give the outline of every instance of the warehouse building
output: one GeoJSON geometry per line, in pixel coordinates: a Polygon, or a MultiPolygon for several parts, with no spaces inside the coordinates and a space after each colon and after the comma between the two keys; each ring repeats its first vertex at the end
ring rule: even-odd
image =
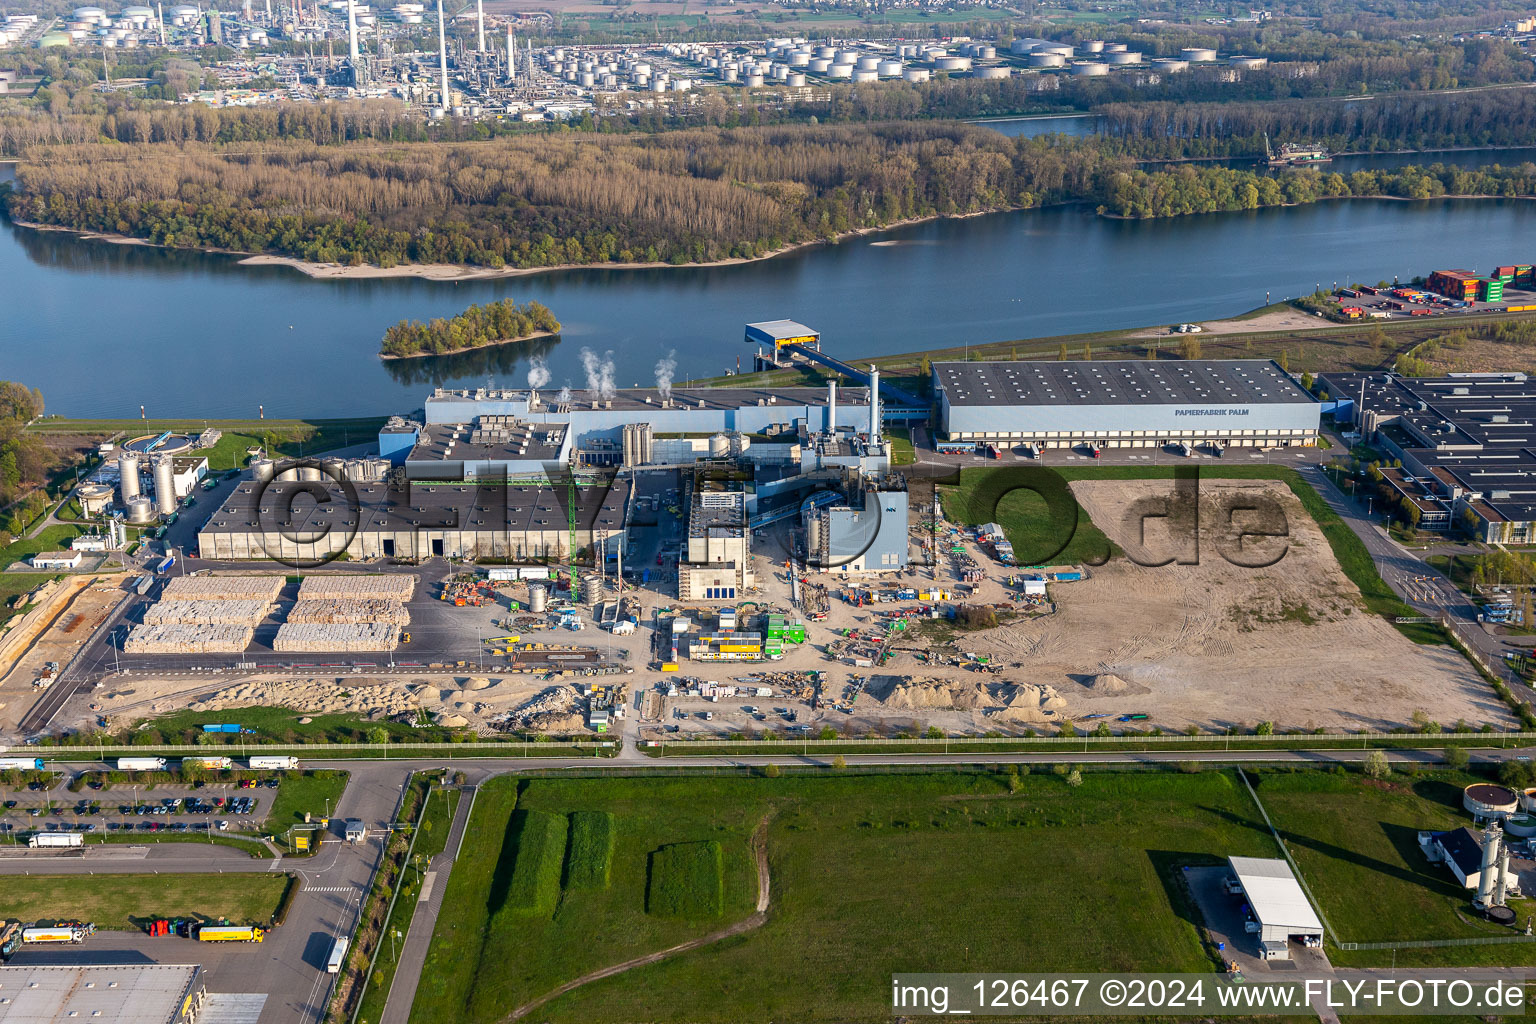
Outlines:
{"type": "Polygon", "coordinates": [[[1322,940],[1323,928],[1317,914],[1285,860],[1233,856],[1228,858],[1229,865],[1259,927],[1258,938],[1264,959],[1288,959],[1290,939],[1309,942],[1322,940]]]}
{"type": "MultiPolygon", "coordinates": [[[[569,557],[568,488],[543,483],[414,483],[402,486],[363,482],[346,487],[328,479],[321,481],[242,482],[199,532],[199,554],[206,559],[280,559],[299,564],[320,561],[345,551],[350,558],[502,558],[523,561],[569,557]]],[[[575,536],[578,550],[599,540],[610,547],[621,546],[630,488],[628,481],[578,478],[575,536]]]]}
{"type": "Polygon", "coordinates": [[[88,1020],[94,1024],[195,1024],[201,1018],[207,996],[200,966],[137,963],[63,966],[0,966],[0,1024],[60,1024],[88,1020]]]}
{"type": "Polygon", "coordinates": [[[681,600],[736,600],[756,584],[751,562],[750,538],[743,481],[720,474],[697,473],[692,479],[689,489],[687,531],[678,567],[678,595],[681,600]]]}
{"type": "Polygon", "coordinates": [[[1434,520],[1420,520],[1423,529],[1459,527],[1485,543],[1536,543],[1536,389],[1523,373],[1452,374],[1441,377],[1406,378],[1393,373],[1329,373],[1318,378],[1318,387],[1340,402],[1334,415],[1362,430],[1365,440],[1402,464],[1400,473],[1383,471],[1385,482],[1425,510],[1436,509],[1434,520]]]}
{"type": "Polygon", "coordinates": [[[1163,447],[1174,444],[1263,448],[1316,445],[1320,421],[1320,405],[1272,361],[1262,360],[941,362],[932,365],[932,382],[938,405],[938,431],[944,439],[1036,444],[1043,448],[1069,448],[1091,445],[1113,448],[1163,447]]]}

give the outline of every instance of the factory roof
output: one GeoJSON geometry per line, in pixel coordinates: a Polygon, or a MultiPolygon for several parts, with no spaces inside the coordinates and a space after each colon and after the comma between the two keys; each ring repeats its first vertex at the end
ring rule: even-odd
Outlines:
{"type": "Polygon", "coordinates": [[[1289,929],[1298,933],[1322,933],[1322,924],[1285,860],[1233,856],[1228,859],[1258,920],[1264,925],[1289,929]]]}
{"type": "Polygon", "coordinates": [[[561,457],[568,428],[565,424],[535,424],[504,417],[485,416],[469,424],[432,424],[422,428],[418,440],[407,457],[407,462],[544,460],[557,462],[561,457]]]}
{"type": "Polygon", "coordinates": [[[1470,828],[1462,827],[1455,830],[1437,835],[1436,839],[1448,858],[1454,863],[1464,878],[1481,870],[1482,854],[1479,834],[1470,828]]]}
{"type": "Polygon", "coordinates": [[[1271,360],[1129,360],[1125,361],[1062,361],[940,362],[932,367],[937,387],[943,390],[950,405],[971,406],[1206,405],[1310,403],[1314,400],[1271,360]]]}
{"type": "Polygon", "coordinates": [[[753,323],[746,325],[746,337],[748,341],[778,341],[810,337],[819,337],[818,331],[798,322],[786,319],[753,323]]]}
{"type": "Polygon", "coordinates": [[[183,1019],[182,1006],[199,983],[200,968],[195,965],[175,965],[145,963],[127,965],[13,966],[0,967],[0,1024],[51,1024],[77,1020],[103,1024],[173,1024],[183,1019]]]}
{"type": "MultiPolygon", "coordinates": [[[[747,407],[780,405],[821,407],[826,405],[828,394],[824,387],[722,387],[718,388],[670,388],[665,395],[657,388],[616,389],[608,399],[588,390],[573,390],[564,404],[558,400],[558,392],[539,391],[537,405],[522,415],[534,424],[543,424],[547,415],[581,411],[687,409],[735,410],[747,407]]],[[[450,407],[465,403],[486,403],[476,415],[496,411],[496,405],[505,403],[522,409],[528,401],[528,391],[439,389],[425,400],[427,418],[436,422],[452,422],[450,407]]],[[[864,390],[839,388],[838,405],[867,406],[867,397],[856,398],[848,393],[864,390]]]]}
{"type": "MultiPolygon", "coordinates": [[[[537,531],[563,529],[567,523],[567,487],[525,484],[411,482],[407,485],[364,483],[351,484],[356,503],[342,485],[329,481],[273,481],[265,486],[243,481],[200,531],[214,533],[279,532],[306,541],[327,530],[342,532],[398,531],[412,529],[537,531]],[[327,500],[317,499],[317,487],[327,500]]],[[[621,529],[629,483],[623,479],[587,484],[578,479],[577,529],[621,529]]]]}

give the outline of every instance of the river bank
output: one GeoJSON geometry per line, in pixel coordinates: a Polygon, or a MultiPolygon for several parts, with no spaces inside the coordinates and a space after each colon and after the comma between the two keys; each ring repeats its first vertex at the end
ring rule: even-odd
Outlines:
{"type": "Polygon", "coordinates": [[[492,342],[441,352],[422,352],[406,354],[397,354],[379,353],[379,358],[386,361],[427,359],[460,355],[488,349],[495,349],[510,345],[550,338],[559,337],[559,332],[542,331],[516,338],[500,339],[492,342]]]}

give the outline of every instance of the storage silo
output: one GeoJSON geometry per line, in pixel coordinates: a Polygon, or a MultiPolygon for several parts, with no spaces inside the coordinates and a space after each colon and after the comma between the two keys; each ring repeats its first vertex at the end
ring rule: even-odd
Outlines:
{"type": "Polygon", "coordinates": [[[816,59],[823,59],[829,62],[836,57],[837,52],[835,47],[827,45],[820,45],[815,48],[814,55],[816,59]]]}
{"type": "Polygon", "coordinates": [[[811,58],[811,53],[804,51],[796,51],[789,54],[788,61],[788,65],[793,68],[803,68],[809,65],[811,58]]]}
{"type": "Polygon", "coordinates": [[[795,72],[788,75],[784,83],[790,87],[802,87],[806,85],[806,76],[802,73],[795,72]]]}
{"type": "Polygon", "coordinates": [[[269,482],[275,478],[275,465],[271,459],[255,459],[250,464],[250,469],[254,480],[261,483],[269,482]]]}
{"type": "Polygon", "coordinates": [[[829,77],[837,79],[851,79],[853,71],[853,66],[849,64],[833,64],[826,70],[829,77]]]}
{"type": "Polygon", "coordinates": [[[163,515],[169,515],[177,510],[177,499],[174,487],[174,467],[170,456],[161,456],[153,461],[154,496],[156,510],[163,515]]]}
{"type": "Polygon", "coordinates": [[[311,465],[305,465],[298,468],[298,479],[302,481],[318,482],[324,479],[324,474],[319,466],[311,465]]]}
{"type": "Polygon", "coordinates": [[[763,86],[764,82],[764,76],[760,73],[750,73],[745,76],[743,83],[747,88],[754,88],[763,86]]]}
{"type": "Polygon", "coordinates": [[[1059,54],[1050,52],[1035,52],[1028,55],[1026,59],[1027,66],[1033,68],[1057,68],[1066,66],[1066,58],[1059,54]]]}
{"type": "Polygon", "coordinates": [[[730,452],[730,440],[728,435],[722,432],[709,436],[709,455],[714,458],[727,457],[730,452]]]}
{"type": "Polygon", "coordinates": [[[120,479],[119,487],[122,503],[126,507],[132,499],[140,495],[141,489],[139,471],[139,458],[136,453],[125,452],[118,458],[118,467],[120,479]]]}
{"type": "Polygon", "coordinates": [[[125,503],[126,517],[128,524],[141,525],[152,523],[155,519],[155,512],[154,505],[150,498],[141,495],[133,498],[125,503]]]}
{"type": "Polygon", "coordinates": [[[113,491],[112,487],[102,484],[88,483],[79,487],[76,494],[83,514],[89,516],[102,514],[110,507],[113,491]]]}
{"type": "Polygon", "coordinates": [[[1211,62],[1217,60],[1217,51],[1209,48],[1191,47],[1181,49],[1180,54],[1181,58],[1190,62],[1211,62]]]}
{"type": "Polygon", "coordinates": [[[878,71],[874,70],[861,70],[855,69],[852,74],[852,81],[860,83],[865,83],[878,81],[879,77],[878,71]]]}
{"type": "Polygon", "coordinates": [[[276,481],[289,482],[299,481],[300,477],[299,469],[295,465],[285,462],[282,467],[277,470],[275,477],[276,481]]]}
{"type": "Polygon", "coordinates": [[[1108,76],[1110,69],[1108,65],[1096,62],[1082,62],[1071,65],[1070,74],[1077,77],[1099,77],[1108,76]]]}
{"type": "Polygon", "coordinates": [[[583,604],[594,604],[601,600],[603,589],[603,579],[593,574],[586,574],[581,577],[580,586],[580,596],[583,604]]]}
{"type": "Polygon", "coordinates": [[[831,66],[831,60],[824,58],[815,58],[808,64],[808,70],[813,73],[820,74],[827,74],[831,66]]]}

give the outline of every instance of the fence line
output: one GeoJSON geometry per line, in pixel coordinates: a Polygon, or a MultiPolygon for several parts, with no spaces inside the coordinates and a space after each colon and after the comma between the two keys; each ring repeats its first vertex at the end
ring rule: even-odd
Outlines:
{"type": "Polygon", "coordinates": [[[1477,937],[1453,939],[1388,941],[1384,942],[1346,943],[1335,943],[1340,950],[1371,950],[1417,948],[1442,948],[1523,943],[1536,941],[1536,935],[1521,935],[1477,937]]]}
{"type": "Polygon", "coordinates": [[[1242,769],[1238,767],[1236,771],[1254,802],[1299,884],[1305,893],[1329,937],[1338,946],[1338,937],[1322,910],[1321,903],[1312,892],[1286,844],[1273,823],[1254,789],[1242,769]]]}
{"type": "Polygon", "coordinates": [[[888,737],[819,739],[814,737],[761,740],[651,740],[641,742],[641,749],[661,751],[670,746],[682,749],[722,747],[828,747],[907,746],[945,748],[955,746],[1019,745],[1081,745],[1088,746],[1151,744],[1155,745],[1190,744],[1215,745],[1232,743],[1266,745],[1324,742],[1328,743],[1351,742],[1366,746],[1374,740],[1402,740],[1417,748],[1450,745],[1501,745],[1506,741],[1536,739],[1536,730],[1509,730],[1486,733],[1468,732],[1415,733],[1411,732],[1300,733],[1258,735],[1186,734],[966,737],[888,737]]]}

